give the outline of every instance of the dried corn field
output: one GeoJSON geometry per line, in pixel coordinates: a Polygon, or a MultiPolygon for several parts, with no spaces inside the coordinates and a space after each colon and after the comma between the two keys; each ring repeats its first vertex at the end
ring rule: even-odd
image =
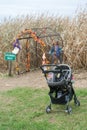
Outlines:
{"type": "MultiPolygon", "coordinates": [[[[63,40],[63,57],[64,63],[65,63],[69,64],[72,68],[76,69],[83,68],[87,69],[87,11],[85,10],[83,11],[78,13],[74,18],[70,19],[67,17],[63,17],[65,18],[58,16],[60,17],[54,16],[43,16],[45,15],[37,16],[25,16],[18,17],[14,19],[9,18],[7,21],[6,19],[1,23],[0,24],[0,70],[1,72],[6,70],[7,68],[7,61],[4,60],[4,53],[7,52],[11,52],[13,48],[13,39],[17,37],[17,36],[22,30],[26,29],[37,28],[41,28],[48,27],[52,29],[55,33],[59,32],[63,40]]],[[[32,58],[33,56],[33,60],[31,60],[31,64],[33,68],[37,60],[35,56],[36,52],[35,48],[35,44],[32,44],[35,41],[31,40],[31,46],[33,48],[31,52],[32,58]]],[[[52,40],[44,38],[45,39],[43,39],[46,44],[46,45],[50,47],[52,44],[52,40]]],[[[22,43],[22,59],[25,54],[24,46],[25,44],[25,40],[23,40],[22,43]]],[[[39,65],[41,62],[41,53],[39,48],[38,53],[39,54],[37,54],[39,58],[39,65]]],[[[57,40],[57,36],[53,38],[54,41],[57,40]]],[[[49,51],[49,48],[45,49],[47,51],[49,51]]],[[[48,32],[51,34],[51,31],[48,32]]],[[[40,46],[38,46],[39,47],[40,49],[40,46]]]]}

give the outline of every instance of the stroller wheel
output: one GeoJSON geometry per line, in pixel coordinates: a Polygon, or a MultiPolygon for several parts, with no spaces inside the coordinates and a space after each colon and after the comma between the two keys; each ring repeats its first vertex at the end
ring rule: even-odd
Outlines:
{"type": "Polygon", "coordinates": [[[51,111],[51,106],[49,106],[51,105],[47,106],[46,111],[46,113],[50,113],[51,111]]]}
{"type": "Polygon", "coordinates": [[[67,107],[65,111],[66,112],[69,114],[73,113],[72,112],[72,108],[68,106],[67,107]]]}
{"type": "Polygon", "coordinates": [[[76,106],[80,106],[80,101],[79,100],[75,100],[74,102],[76,106]]]}

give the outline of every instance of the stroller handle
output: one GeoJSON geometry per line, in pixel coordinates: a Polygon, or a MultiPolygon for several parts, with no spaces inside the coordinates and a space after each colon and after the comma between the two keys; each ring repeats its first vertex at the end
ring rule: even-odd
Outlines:
{"type": "Polygon", "coordinates": [[[62,71],[63,72],[64,71],[71,72],[71,69],[69,65],[65,64],[57,64],[59,65],[51,64],[47,64],[40,66],[41,69],[44,74],[51,72],[56,73],[62,71]],[[51,70],[47,69],[47,67],[50,68],[48,67],[53,67],[51,70]],[[54,68],[58,68],[59,69],[54,69],[54,68]]]}
{"type": "Polygon", "coordinates": [[[59,65],[51,64],[46,64],[41,66],[40,65],[40,69],[41,69],[43,73],[56,72],[60,72],[57,70],[51,70],[53,69],[49,70],[48,70],[44,68],[51,67],[57,67],[59,65]]]}

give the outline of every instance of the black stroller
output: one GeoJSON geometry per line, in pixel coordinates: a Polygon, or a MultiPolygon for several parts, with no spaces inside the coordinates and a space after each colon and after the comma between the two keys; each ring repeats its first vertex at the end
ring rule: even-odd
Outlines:
{"type": "Polygon", "coordinates": [[[50,89],[49,94],[51,100],[50,105],[47,106],[46,111],[48,114],[51,110],[51,104],[58,104],[65,105],[66,103],[66,107],[65,111],[70,114],[72,112],[72,108],[69,105],[69,103],[72,99],[74,96],[74,101],[75,105],[80,106],[80,103],[76,96],[75,92],[73,88],[73,77],[72,72],[70,66],[69,66],[66,64],[52,65],[54,64],[50,64],[46,65],[43,65],[40,67],[45,76],[45,77],[47,81],[47,83],[50,89]]]}

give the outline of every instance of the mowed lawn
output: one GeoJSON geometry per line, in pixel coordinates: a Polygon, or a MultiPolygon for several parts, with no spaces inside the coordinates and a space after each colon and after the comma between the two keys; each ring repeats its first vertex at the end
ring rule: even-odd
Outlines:
{"type": "Polygon", "coordinates": [[[49,105],[50,101],[50,99],[48,95],[49,89],[38,89],[30,88],[24,87],[26,88],[16,88],[12,90],[0,92],[0,130],[87,130],[87,89],[76,89],[75,91],[78,98],[80,102],[81,106],[75,106],[73,99],[70,103],[71,108],[72,106],[72,114],[68,114],[64,111],[66,107],[65,105],[52,105],[52,109],[51,113],[47,114],[45,110],[48,105],[49,105]]]}

